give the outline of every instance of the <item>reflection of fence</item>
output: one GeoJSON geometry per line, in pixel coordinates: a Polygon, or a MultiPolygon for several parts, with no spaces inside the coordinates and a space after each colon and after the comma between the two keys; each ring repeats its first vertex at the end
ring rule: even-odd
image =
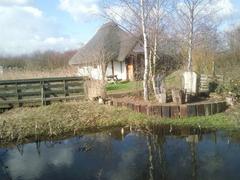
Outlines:
{"type": "Polygon", "coordinates": [[[201,74],[200,79],[200,83],[199,92],[209,92],[209,84],[210,82],[215,80],[220,83],[222,83],[224,79],[224,76],[222,75],[214,75],[216,76],[209,75],[201,74]]]}
{"type": "Polygon", "coordinates": [[[84,97],[84,77],[62,77],[60,78],[54,78],[32,79],[16,80],[0,81],[0,109],[7,108],[11,108],[15,106],[19,107],[22,106],[29,106],[46,105],[54,101],[59,101],[71,99],[76,99],[84,97]]]}

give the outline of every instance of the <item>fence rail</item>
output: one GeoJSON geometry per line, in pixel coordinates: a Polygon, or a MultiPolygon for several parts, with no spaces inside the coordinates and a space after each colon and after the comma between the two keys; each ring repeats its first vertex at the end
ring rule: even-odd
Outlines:
{"type": "Polygon", "coordinates": [[[47,78],[15,80],[8,80],[0,81],[0,109],[5,109],[14,107],[29,106],[45,105],[49,104],[54,101],[58,101],[83,98],[84,96],[84,77],[61,77],[57,78],[47,78]]]}

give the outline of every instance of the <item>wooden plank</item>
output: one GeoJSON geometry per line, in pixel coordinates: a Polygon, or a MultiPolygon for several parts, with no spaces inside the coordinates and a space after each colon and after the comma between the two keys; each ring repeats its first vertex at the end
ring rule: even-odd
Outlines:
{"type": "Polygon", "coordinates": [[[140,105],[140,112],[146,114],[147,114],[147,105],[140,105]]]}
{"type": "Polygon", "coordinates": [[[142,105],[136,104],[134,106],[134,111],[136,112],[140,112],[140,108],[142,108],[140,106],[142,105]]]}
{"type": "Polygon", "coordinates": [[[151,106],[153,116],[154,115],[156,115],[162,117],[162,107],[158,105],[154,105],[156,106],[151,106]]]}
{"type": "Polygon", "coordinates": [[[212,102],[211,107],[212,114],[216,114],[217,112],[217,103],[213,103],[212,102]]]}
{"type": "Polygon", "coordinates": [[[187,105],[187,115],[188,117],[192,117],[197,115],[196,106],[197,105],[187,105]]]}
{"type": "Polygon", "coordinates": [[[180,110],[179,106],[170,106],[171,118],[179,118],[180,116],[180,110]]]}
{"type": "Polygon", "coordinates": [[[205,116],[205,111],[204,104],[198,104],[197,106],[196,104],[197,114],[199,116],[205,116]]]}
{"type": "Polygon", "coordinates": [[[0,104],[7,105],[14,105],[22,106],[22,103],[29,103],[33,102],[34,103],[41,102],[42,105],[46,105],[49,101],[56,100],[61,100],[67,97],[68,95],[71,100],[77,97],[84,97],[84,90],[83,86],[84,82],[84,77],[61,77],[59,78],[48,78],[30,79],[16,80],[4,81],[0,81],[0,104]]]}
{"type": "Polygon", "coordinates": [[[12,97],[16,97],[16,92],[11,92],[13,93],[0,93],[0,97],[5,98],[12,97]]]}
{"type": "Polygon", "coordinates": [[[23,97],[28,97],[31,96],[29,97],[34,96],[40,96],[41,94],[40,88],[38,92],[20,92],[19,95],[21,95],[23,97]]]}
{"type": "Polygon", "coordinates": [[[216,102],[217,108],[217,113],[219,113],[223,111],[222,108],[223,110],[222,105],[222,104],[223,103],[219,102],[217,104],[216,102]]]}
{"type": "Polygon", "coordinates": [[[84,81],[80,81],[78,82],[67,82],[67,85],[70,87],[83,87],[84,85],[84,81]]]}
{"type": "Polygon", "coordinates": [[[180,117],[187,117],[187,105],[180,105],[180,117]]]}
{"type": "Polygon", "coordinates": [[[83,94],[84,92],[84,88],[81,88],[77,89],[68,89],[67,92],[70,93],[79,93],[83,94]]]}
{"type": "Polygon", "coordinates": [[[41,84],[41,103],[42,105],[46,105],[45,94],[45,92],[44,81],[39,83],[41,84]]]}
{"type": "Polygon", "coordinates": [[[224,112],[227,108],[227,102],[225,101],[223,103],[222,101],[223,108],[223,110],[224,112]]]}
{"type": "Polygon", "coordinates": [[[78,95],[80,96],[76,96],[62,97],[54,97],[46,98],[46,101],[55,101],[68,100],[83,99],[86,97],[83,95],[78,95]]]}
{"type": "Polygon", "coordinates": [[[28,79],[12,80],[2,80],[0,81],[0,85],[6,85],[18,83],[19,84],[34,84],[32,83],[38,84],[40,82],[62,82],[63,80],[72,81],[72,82],[75,81],[82,81],[87,78],[85,77],[58,77],[54,78],[44,78],[28,79]]]}
{"type": "Polygon", "coordinates": [[[212,103],[207,103],[205,104],[204,105],[205,115],[207,116],[212,115],[211,104],[212,103]]]}
{"type": "Polygon", "coordinates": [[[37,102],[41,102],[41,98],[36,98],[32,99],[22,99],[18,101],[18,100],[4,101],[0,101],[0,105],[4,105],[9,104],[10,105],[11,104],[15,104],[15,105],[19,103],[30,103],[37,102]]]}
{"type": "Polygon", "coordinates": [[[117,101],[117,107],[122,107],[122,102],[121,101],[117,101]]]}
{"type": "Polygon", "coordinates": [[[132,103],[127,103],[127,108],[133,110],[134,110],[134,104],[132,103]]]}
{"type": "Polygon", "coordinates": [[[170,118],[171,116],[170,111],[170,107],[168,106],[162,106],[162,117],[165,118],[170,118]]]}

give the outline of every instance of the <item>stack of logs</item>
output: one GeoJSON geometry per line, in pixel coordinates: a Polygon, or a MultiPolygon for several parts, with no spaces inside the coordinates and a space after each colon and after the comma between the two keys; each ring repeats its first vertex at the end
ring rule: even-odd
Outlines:
{"type": "Polygon", "coordinates": [[[125,102],[120,99],[114,99],[110,101],[109,100],[109,105],[112,105],[116,107],[126,107],[136,112],[143,113],[148,115],[152,115],[159,116],[163,118],[179,118],[186,117],[203,116],[207,116],[226,111],[227,105],[225,101],[213,102],[206,102],[190,104],[180,104],[172,105],[174,104],[168,105],[142,105],[137,103],[131,102],[125,102]]]}

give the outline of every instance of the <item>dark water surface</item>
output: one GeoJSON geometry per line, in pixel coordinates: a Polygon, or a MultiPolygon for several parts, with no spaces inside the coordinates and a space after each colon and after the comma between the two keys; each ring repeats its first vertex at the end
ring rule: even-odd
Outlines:
{"type": "Polygon", "coordinates": [[[192,179],[214,179],[219,180],[224,179],[235,180],[240,180],[240,136],[236,133],[230,136],[227,132],[207,132],[191,129],[176,129],[159,127],[154,129],[151,133],[131,131],[126,129],[123,135],[121,129],[116,129],[101,133],[89,134],[64,140],[58,141],[34,143],[22,145],[12,148],[4,148],[0,149],[0,180],[15,179],[23,180],[34,179],[65,179],[78,179],[89,180],[96,179],[127,180],[158,179],[181,179],[185,180],[192,179]]]}

